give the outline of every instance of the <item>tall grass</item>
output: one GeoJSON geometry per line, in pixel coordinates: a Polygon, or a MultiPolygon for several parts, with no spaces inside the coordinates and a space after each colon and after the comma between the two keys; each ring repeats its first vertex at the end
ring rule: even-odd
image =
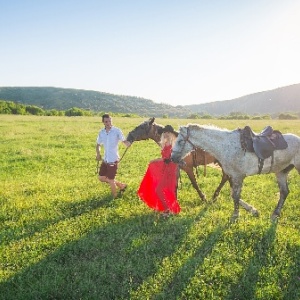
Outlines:
{"type": "MultiPolygon", "coordinates": [[[[300,178],[295,170],[291,172],[289,178],[290,193],[277,223],[270,223],[270,215],[278,200],[278,188],[273,174],[248,177],[244,182],[243,199],[252,204],[260,211],[260,217],[254,217],[241,209],[239,221],[232,225],[229,221],[233,208],[228,184],[223,188],[217,202],[213,204],[203,204],[183,171],[178,196],[182,209],[181,214],[164,219],[144,205],[137,197],[136,192],[149,160],[160,156],[160,150],[153,141],[136,142],[129,148],[120,164],[118,178],[129,186],[122,198],[113,201],[108,186],[99,183],[95,171],[95,139],[102,124],[100,118],[88,117],[69,118],[63,117],[7,116],[1,115],[0,123],[0,299],[265,299],[300,299],[300,249],[299,188],[300,178]]],[[[300,121],[212,121],[208,122],[231,129],[250,124],[256,132],[269,124],[283,132],[290,132],[300,135],[300,121]]],[[[221,171],[209,167],[205,178],[201,167],[198,182],[209,199],[212,195],[221,178],[221,171]]],[[[114,118],[113,123],[122,129],[125,135],[144,119],[114,118]]],[[[175,128],[191,121],[158,119],[159,124],[172,124],[175,128]]],[[[120,144],[120,154],[124,154],[125,148],[120,144]]]]}

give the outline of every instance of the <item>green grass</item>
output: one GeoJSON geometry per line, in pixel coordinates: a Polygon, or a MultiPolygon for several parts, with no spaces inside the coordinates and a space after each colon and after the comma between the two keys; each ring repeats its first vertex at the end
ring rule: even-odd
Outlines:
{"type": "MultiPolygon", "coordinates": [[[[178,196],[182,211],[179,215],[164,219],[144,205],[137,197],[136,192],[149,160],[160,156],[160,150],[153,141],[136,142],[129,148],[120,164],[118,178],[129,185],[122,199],[112,200],[108,186],[100,183],[95,174],[95,142],[98,131],[102,124],[100,118],[88,117],[69,118],[62,117],[6,116],[0,115],[0,299],[209,299],[300,299],[300,209],[299,196],[300,178],[295,170],[291,172],[289,178],[290,193],[277,223],[271,223],[270,215],[278,200],[278,188],[273,174],[247,177],[243,189],[243,199],[256,207],[261,215],[255,218],[241,208],[239,221],[233,225],[229,222],[233,207],[228,184],[223,188],[217,202],[213,204],[202,204],[185,173],[181,172],[181,181],[178,196]]],[[[290,132],[300,135],[300,121],[229,121],[211,120],[207,122],[231,129],[250,124],[256,132],[269,124],[283,132],[290,132]]],[[[199,185],[210,199],[221,178],[221,171],[207,166],[207,176],[203,178],[203,167],[200,168],[199,185]]],[[[113,118],[114,124],[122,128],[124,135],[145,119],[113,118]]],[[[160,124],[170,124],[177,128],[191,120],[157,119],[160,124]]],[[[120,146],[120,155],[124,153],[126,147],[120,146]]]]}

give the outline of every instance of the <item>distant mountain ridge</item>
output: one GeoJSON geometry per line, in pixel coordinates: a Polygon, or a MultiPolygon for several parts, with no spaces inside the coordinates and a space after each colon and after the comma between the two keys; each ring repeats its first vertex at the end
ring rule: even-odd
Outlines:
{"type": "Polygon", "coordinates": [[[277,114],[287,112],[300,112],[300,83],[288,86],[279,88],[272,90],[260,92],[244,96],[234,99],[201,104],[188,105],[184,106],[194,112],[202,113],[205,112],[214,115],[227,115],[233,112],[242,112],[250,115],[261,114],[277,114]]]}
{"type": "Polygon", "coordinates": [[[34,105],[46,109],[66,110],[75,107],[88,110],[121,113],[133,113],[142,116],[152,116],[161,117],[165,115],[172,117],[186,118],[194,114],[209,114],[215,116],[227,115],[233,112],[239,112],[250,115],[273,114],[278,114],[286,112],[300,112],[300,83],[288,86],[279,88],[272,90],[255,93],[230,100],[218,101],[201,104],[185,105],[173,106],[168,104],[158,103],[148,99],[138,97],[112,94],[89,90],[49,87],[0,87],[0,100],[12,101],[30,105],[34,105]]]}

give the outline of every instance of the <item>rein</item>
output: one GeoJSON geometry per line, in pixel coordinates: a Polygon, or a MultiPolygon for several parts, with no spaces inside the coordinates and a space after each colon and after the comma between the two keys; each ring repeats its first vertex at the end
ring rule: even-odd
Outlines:
{"type": "Polygon", "coordinates": [[[129,147],[128,146],[125,150],[118,163],[120,163],[127,151],[129,147]]]}
{"type": "MultiPolygon", "coordinates": [[[[96,169],[95,174],[97,175],[99,173],[100,167],[100,161],[97,161],[96,169]]],[[[120,163],[127,151],[129,147],[127,147],[124,152],[119,161],[117,162],[120,163]]]]}
{"type": "Polygon", "coordinates": [[[185,138],[184,136],[181,132],[181,134],[183,137],[185,142],[183,147],[183,149],[186,143],[187,142],[191,144],[194,150],[197,148],[190,140],[189,138],[190,136],[190,130],[188,126],[187,129],[187,135],[185,138]]]}
{"type": "MultiPolygon", "coordinates": [[[[99,173],[100,167],[100,161],[97,161],[96,169],[95,174],[97,175],[99,173]]],[[[129,147],[127,147],[121,157],[119,161],[117,162],[120,163],[127,151],[129,147]]]]}

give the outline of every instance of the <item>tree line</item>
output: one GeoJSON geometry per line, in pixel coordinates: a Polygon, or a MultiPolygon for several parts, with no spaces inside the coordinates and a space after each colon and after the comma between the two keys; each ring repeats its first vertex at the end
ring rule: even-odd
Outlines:
{"type": "Polygon", "coordinates": [[[188,116],[188,119],[208,119],[239,120],[265,120],[270,119],[289,120],[295,120],[300,118],[300,113],[283,113],[271,115],[269,114],[256,115],[252,115],[246,114],[242,112],[232,112],[227,115],[215,116],[205,113],[199,114],[195,113],[188,116]]]}
{"type": "MultiPolygon", "coordinates": [[[[28,105],[11,101],[0,100],[0,114],[30,115],[45,116],[98,116],[106,113],[102,111],[97,112],[90,110],[86,110],[81,108],[73,107],[65,110],[47,109],[46,110],[40,107],[33,105],[28,105]]],[[[294,120],[300,118],[300,113],[281,113],[275,117],[267,114],[261,115],[257,115],[253,116],[239,112],[232,112],[228,115],[224,116],[213,116],[209,114],[205,113],[201,114],[192,114],[186,117],[189,119],[228,119],[226,120],[234,119],[239,120],[252,119],[256,120],[263,119],[271,119],[277,118],[283,120],[294,120]]],[[[125,114],[109,112],[114,116],[133,117],[143,117],[136,114],[127,113],[125,114]]],[[[164,114],[162,118],[168,118],[168,114],[164,114]]]]}
{"type": "MultiPolygon", "coordinates": [[[[104,114],[106,112],[95,112],[91,110],[85,110],[80,108],[74,107],[64,110],[49,109],[49,110],[33,105],[26,105],[21,103],[17,103],[12,101],[8,101],[0,100],[0,114],[5,114],[26,115],[49,116],[96,116],[104,114]]],[[[112,115],[116,116],[121,115],[127,117],[138,117],[133,114],[123,114],[115,113],[112,115]]]]}

